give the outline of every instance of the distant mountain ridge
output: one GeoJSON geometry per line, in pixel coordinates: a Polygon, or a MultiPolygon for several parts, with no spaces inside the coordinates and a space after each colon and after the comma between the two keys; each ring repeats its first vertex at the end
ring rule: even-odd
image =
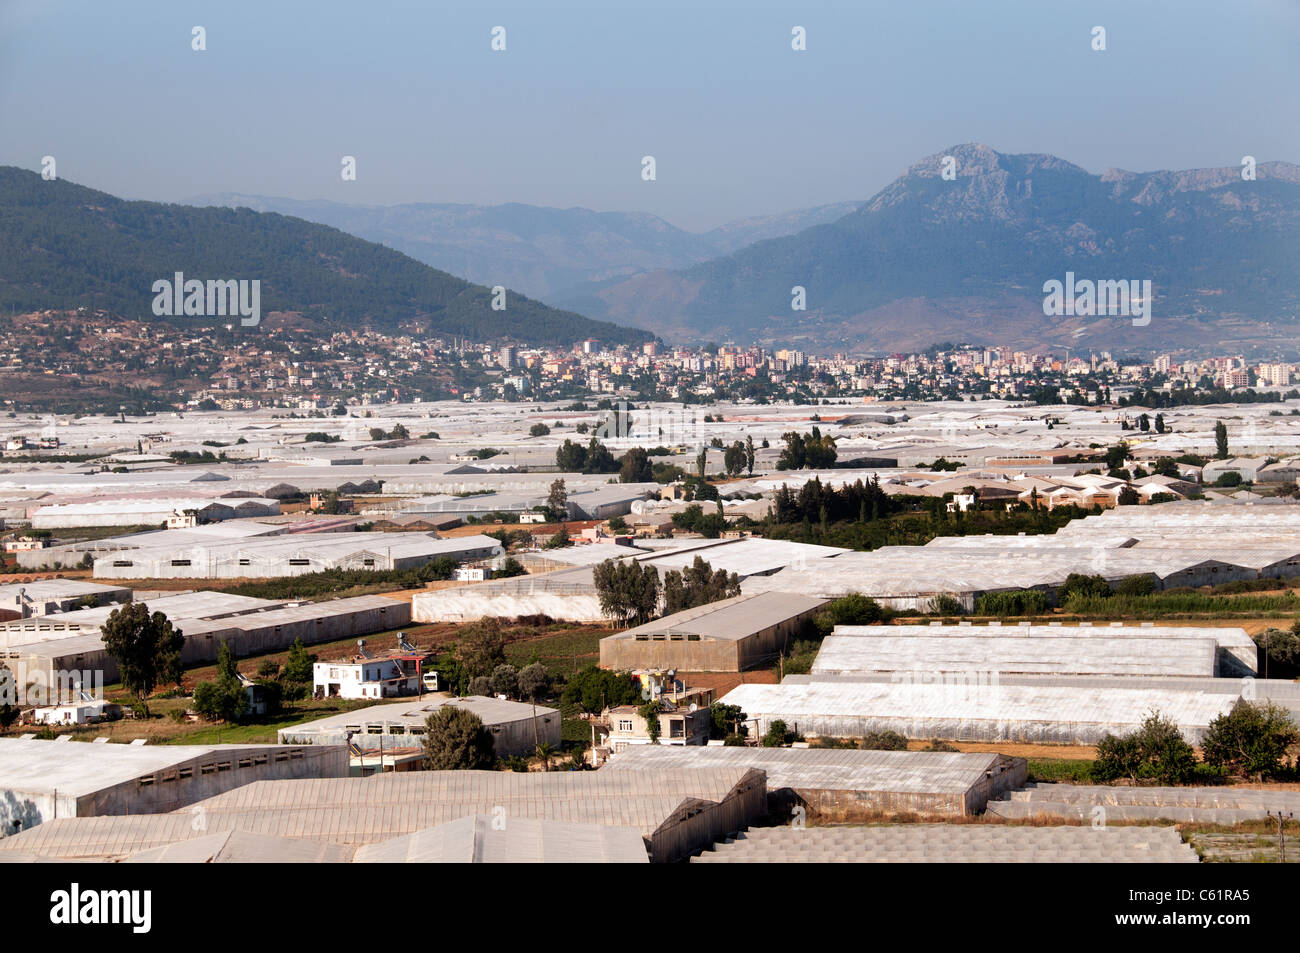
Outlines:
{"type": "Polygon", "coordinates": [[[851,214],[793,235],[760,242],[703,264],[590,285],[552,299],[595,316],[653,326],[667,337],[760,340],[838,347],[898,350],[948,339],[977,339],[1027,345],[1062,342],[1139,349],[1203,342],[1287,340],[1295,338],[1300,283],[1300,166],[1281,162],[1259,162],[1256,181],[1242,181],[1239,168],[1139,173],[1111,170],[1097,176],[1053,155],[1005,155],[981,144],[964,144],[925,158],[851,214]],[[1069,271],[1090,279],[1151,279],[1154,290],[1153,322],[1141,329],[1120,317],[1064,319],[1044,317],[1042,284],[1069,271]],[[806,287],[807,312],[791,312],[792,287],[806,287]],[[956,179],[943,179],[945,156],[955,159],[956,179]]]}
{"type": "Polygon", "coordinates": [[[391,332],[401,329],[487,341],[508,340],[537,345],[567,345],[590,337],[609,343],[638,343],[654,337],[648,332],[590,320],[576,313],[558,310],[508,290],[504,310],[494,310],[492,290],[428,266],[394,250],[326,226],[275,213],[130,201],[63,180],[44,181],[39,174],[12,167],[0,167],[0,309],[17,310],[101,308],[124,317],[152,319],[152,283],[179,273],[202,280],[260,280],[262,313],[293,312],[335,327],[368,327],[391,332]]]}
{"type": "Polygon", "coordinates": [[[735,221],[701,234],[683,230],[654,215],[636,212],[597,212],[584,208],[561,209],[512,203],[491,206],[417,203],[386,206],[353,205],[321,200],[300,200],[234,193],[217,193],[192,197],[186,203],[198,206],[242,207],[285,214],[335,227],[367,240],[381,243],[434,267],[489,286],[503,284],[540,299],[564,293],[571,287],[618,279],[653,270],[681,268],[733,252],[758,240],[793,234],[810,226],[840,219],[862,203],[844,202],[735,221]]]}

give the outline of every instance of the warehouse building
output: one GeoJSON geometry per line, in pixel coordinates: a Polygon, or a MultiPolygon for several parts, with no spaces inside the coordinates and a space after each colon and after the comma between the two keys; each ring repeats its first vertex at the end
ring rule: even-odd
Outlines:
{"type": "Polygon", "coordinates": [[[164,523],[177,514],[192,514],[199,524],[280,514],[279,500],[260,498],[221,499],[185,497],[143,500],[115,499],[81,503],[55,504],[41,507],[31,516],[34,529],[59,529],[89,527],[138,526],[164,523]]]}
{"type": "Polygon", "coordinates": [[[891,730],[910,738],[973,742],[1094,744],[1108,733],[1119,735],[1136,730],[1153,709],[1175,722],[1189,742],[1198,745],[1212,719],[1231,710],[1236,696],[1190,690],[1145,688],[1081,688],[1004,682],[996,678],[956,678],[924,674],[915,678],[890,682],[849,681],[784,682],[779,685],[741,684],[719,701],[739,706],[756,725],[758,734],[765,734],[776,719],[807,736],[861,738],[869,732],[891,730]]]}
{"type": "Polygon", "coordinates": [[[743,595],[679,612],[600,640],[600,667],[618,670],[650,669],[704,672],[738,672],[770,662],[796,638],[826,600],[814,597],[772,592],[755,595],[743,595]]]}
{"type": "Polygon", "coordinates": [[[57,818],[82,818],[132,814],[158,814],[170,812],[250,782],[274,779],[346,777],[348,754],[343,746],[308,747],[269,745],[159,746],[0,739],[0,830],[11,835],[57,818]]]}
{"type": "Polygon", "coordinates": [[[0,585],[0,621],[5,621],[67,612],[80,607],[130,602],[133,592],[128,588],[98,584],[79,579],[56,578],[16,584],[0,585]]]}
{"type": "Polygon", "coordinates": [[[1216,663],[1217,645],[1212,639],[1173,639],[1035,638],[1017,637],[1014,629],[1003,629],[1003,634],[935,637],[917,636],[864,638],[850,635],[830,636],[824,641],[812,670],[813,674],[871,672],[920,673],[984,672],[1046,674],[1194,676],[1212,677],[1218,674],[1216,663]]]}
{"type": "Polygon", "coordinates": [[[377,844],[463,818],[477,816],[596,825],[637,830],[651,862],[677,862],[748,826],[766,814],[765,774],[747,767],[665,771],[563,772],[430,771],[382,774],[368,778],[339,778],[254,782],[167,815],[70,818],[51,821],[0,842],[0,855],[8,852],[67,860],[117,860],[131,855],[229,831],[239,831],[326,844],[360,845],[377,844]],[[191,812],[195,806],[203,810],[206,830],[196,830],[191,812]]]}
{"type": "MultiPolygon", "coordinates": [[[[406,602],[379,596],[365,596],[312,603],[286,604],[254,599],[261,607],[187,615],[203,610],[177,607],[178,615],[173,616],[171,601],[197,597],[246,600],[252,598],[212,593],[198,593],[148,601],[150,611],[162,611],[186,637],[180,655],[185,666],[215,661],[221,642],[226,642],[237,657],[285,650],[298,638],[306,645],[357,637],[410,625],[410,606],[406,602]]],[[[103,682],[113,682],[119,675],[116,662],[104,647],[100,627],[108,612],[101,618],[82,621],[41,621],[41,631],[15,633],[29,640],[9,645],[5,662],[21,683],[37,678],[51,682],[60,671],[89,671],[98,673],[103,682]]],[[[0,624],[0,640],[16,630],[19,623],[0,624]]]]}
{"type": "Polygon", "coordinates": [[[468,585],[418,592],[412,598],[413,619],[420,623],[451,622],[469,622],[484,618],[513,618],[529,616],[546,616],[554,620],[579,623],[599,623],[607,621],[596,592],[591,565],[537,575],[532,574],[468,585]]]}
{"type": "Polygon", "coordinates": [[[547,743],[558,749],[561,743],[561,713],[554,709],[484,696],[450,697],[443,695],[428,695],[422,698],[378,705],[334,715],[278,730],[278,739],[281,744],[306,745],[326,745],[349,744],[366,751],[419,747],[423,744],[426,720],[445,705],[469,711],[478,716],[493,737],[494,751],[498,758],[533,755],[538,744],[547,743]]]}
{"type": "Polygon", "coordinates": [[[985,625],[938,625],[837,626],[823,642],[811,671],[814,675],[901,671],[996,671],[1002,673],[1157,676],[1247,677],[1256,675],[1258,648],[1242,627],[1126,625],[1119,623],[1095,626],[1090,623],[1004,626],[996,622],[985,625]]]}
{"type": "Polygon", "coordinates": [[[344,571],[416,569],[445,556],[462,562],[489,559],[504,552],[498,539],[479,535],[445,540],[423,533],[333,533],[289,534],[174,546],[164,540],[158,545],[98,556],[94,561],[96,578],[208,579],[273,578],[310,574],[335,569],[344,571]]]}
{"type": "Polygon", "coordinates": [[[795,807],[803,808],[807,820],[828,823],[853,823],[881,813],[910,813],[941,816],[968,816],[984,812],[986,802],[1026,783],[1027,761],[988,753],[955,753],[816,748],[710,747],[685,749],[655,746],[634,746],[612,757],[602,771],[657,770],[723,766],[748,766],[766,772],[770,813],[777,818],[790,818],[795,807]]]}

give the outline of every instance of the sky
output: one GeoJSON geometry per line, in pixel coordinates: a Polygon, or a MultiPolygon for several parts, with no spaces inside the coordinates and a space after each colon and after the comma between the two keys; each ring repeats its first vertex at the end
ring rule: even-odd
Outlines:
{"type": "Polygon", "coordinates": [[[0,0],[0,163],[39,171],[43,155],[55,156],[59,177],[129,198],[177,202],[204,193],[229,192],[363,204],[508,202],[651,213],[695,232],[741,218],[872,196],[921,158],[963,142],[982,142],[1002,152],[1053,153],[1093,172],[1238,166],[1243,155],[1300,163],[1300,0],[1078,2],[1070,0],[772,2],[737,0],[494,3],[489,0],[205,0],[0,0]],[[806,51],[790,48],[795,25],[806,30],[806,51]],[[342,180],[344,155],[356,158],[356,180],[342,180]],[[656,180],[642,180],[642,157],[654,156],[656,180]],[[1106,28],[1106,50],[1092,50],[1094,26],[1106,28]],[[194,26],[206,30],[206,50],[191,49],[194,26]],[[490,48],[495,26],[505,27],[505,51],[490,48]]]}

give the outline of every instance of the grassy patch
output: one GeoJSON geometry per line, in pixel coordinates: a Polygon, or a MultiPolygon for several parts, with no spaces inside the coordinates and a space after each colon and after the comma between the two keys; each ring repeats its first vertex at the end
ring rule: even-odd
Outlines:
{"type": "Polygon", "coordinates": [[[1028,762],[1028,781],[1048,783],[1052,782],[1082,784],[1094,784],[1091,774],[1093,760],[1052,759],[1045,759],[1030,758],[1028,762]]]}

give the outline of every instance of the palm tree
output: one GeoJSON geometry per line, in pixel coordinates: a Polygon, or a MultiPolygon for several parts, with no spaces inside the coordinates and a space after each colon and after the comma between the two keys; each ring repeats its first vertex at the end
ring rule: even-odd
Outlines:
{"type": "Polygon", "coordinates": [[[557,752],[556,747],[548,742],[539,742],[536,747],[537,756],[543,758],[545,767],[544,770],[550,771],[550,760],[557,752]]]}

